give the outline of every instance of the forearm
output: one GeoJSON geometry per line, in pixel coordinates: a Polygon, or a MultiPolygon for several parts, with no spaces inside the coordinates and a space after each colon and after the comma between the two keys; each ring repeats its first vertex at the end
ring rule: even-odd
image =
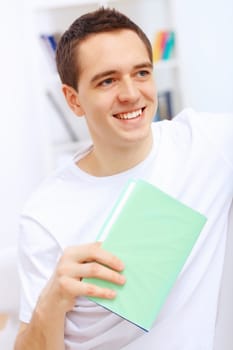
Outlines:
{"type": "Polygon", "coordinates": [[[64,350],[64,326],[65,314],[57,309],[56,310],[56,306],[52,307],[46,307],[43,302],[44,301],[39,301],[33,314],[30,322],[27,327],[18,334],[15,344],[14,350],[64,350]]]}

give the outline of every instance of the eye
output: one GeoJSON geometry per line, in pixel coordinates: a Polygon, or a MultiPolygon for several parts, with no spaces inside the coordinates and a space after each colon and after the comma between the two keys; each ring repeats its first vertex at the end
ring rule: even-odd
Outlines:
{"type": "Polygon", "coordinates": [[[115,80],[112,78],[108,78],[98,83],[98,86],[105,87],[109,86],[114,83],[115,80]]]}
{"type": "Polygon", "coordinates": [[[140,77],[148,77],[146,76],[150,75],[151,72],[148,70],[141,70],[137,72],[137,75],[140,77]]]}

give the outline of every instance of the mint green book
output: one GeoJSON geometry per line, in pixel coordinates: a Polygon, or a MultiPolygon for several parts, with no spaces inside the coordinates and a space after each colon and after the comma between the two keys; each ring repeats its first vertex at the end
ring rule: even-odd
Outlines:
{"type": "Polygon", "coordinates": [[[93,278],[85,278],[86,282],[113,289],[117,292],[116,298],[112,300],[90,297],[88,298],[145,330],[149,331],[168,296],[192,249],[204,226],[206,219],[203,215],[187,206],[143,180],[132,180],[127,185],[106,221],[97,239],[103,242],[103,248],[114,253],[124,262],[125,266],[123,273],[127,280],[124,286],[116,285],[110,282],[93,278]]]}

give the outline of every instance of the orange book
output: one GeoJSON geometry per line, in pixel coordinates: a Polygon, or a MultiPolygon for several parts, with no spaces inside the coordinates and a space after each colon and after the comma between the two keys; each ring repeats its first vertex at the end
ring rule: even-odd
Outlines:
{"type": "Polygon", "coordinates": [[[166,45],[167,36],[167,32],[165,31],[160,31],[156,33],[153,49],[153,61],[156,62],[162,59],[163,55],[164,49],[166,45]]]}

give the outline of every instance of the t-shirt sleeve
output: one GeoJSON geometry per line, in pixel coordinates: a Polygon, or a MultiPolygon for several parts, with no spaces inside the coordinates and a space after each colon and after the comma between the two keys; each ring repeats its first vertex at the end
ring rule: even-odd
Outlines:
{"type": "Polygon", "coordinates": [[[206,140],[212,147],[213,152],[216,152],[228,165],[233,172],[233,114],[204,113],[198,113],[190,109],[186,109],[178,115],[178,119],[189,120],[190,124],[202,133],[204,138],[206,138],[206,140]]]}
{"type": "Polygon", "coordinates": [[[21,321],[26,323],[30,322],[31,316],[36,305],[39,295],[54,271],[57,262],[61,254],[61,249],[56,241],[45,228],[32,218],[22,216],[20,227],[18,250],[19,271],[21,286],[21,293],[19,317],[21,321]]]}
{"type": "Polygon", "coordinates": [[[231,167],[233,171],[233,114],[214,114],[202,113],[199,118],[202,118],[202,121],[199,121],[204,123],[203,133],[205,133],[214,146],[216,146],[220,154],[231,167]]]}

